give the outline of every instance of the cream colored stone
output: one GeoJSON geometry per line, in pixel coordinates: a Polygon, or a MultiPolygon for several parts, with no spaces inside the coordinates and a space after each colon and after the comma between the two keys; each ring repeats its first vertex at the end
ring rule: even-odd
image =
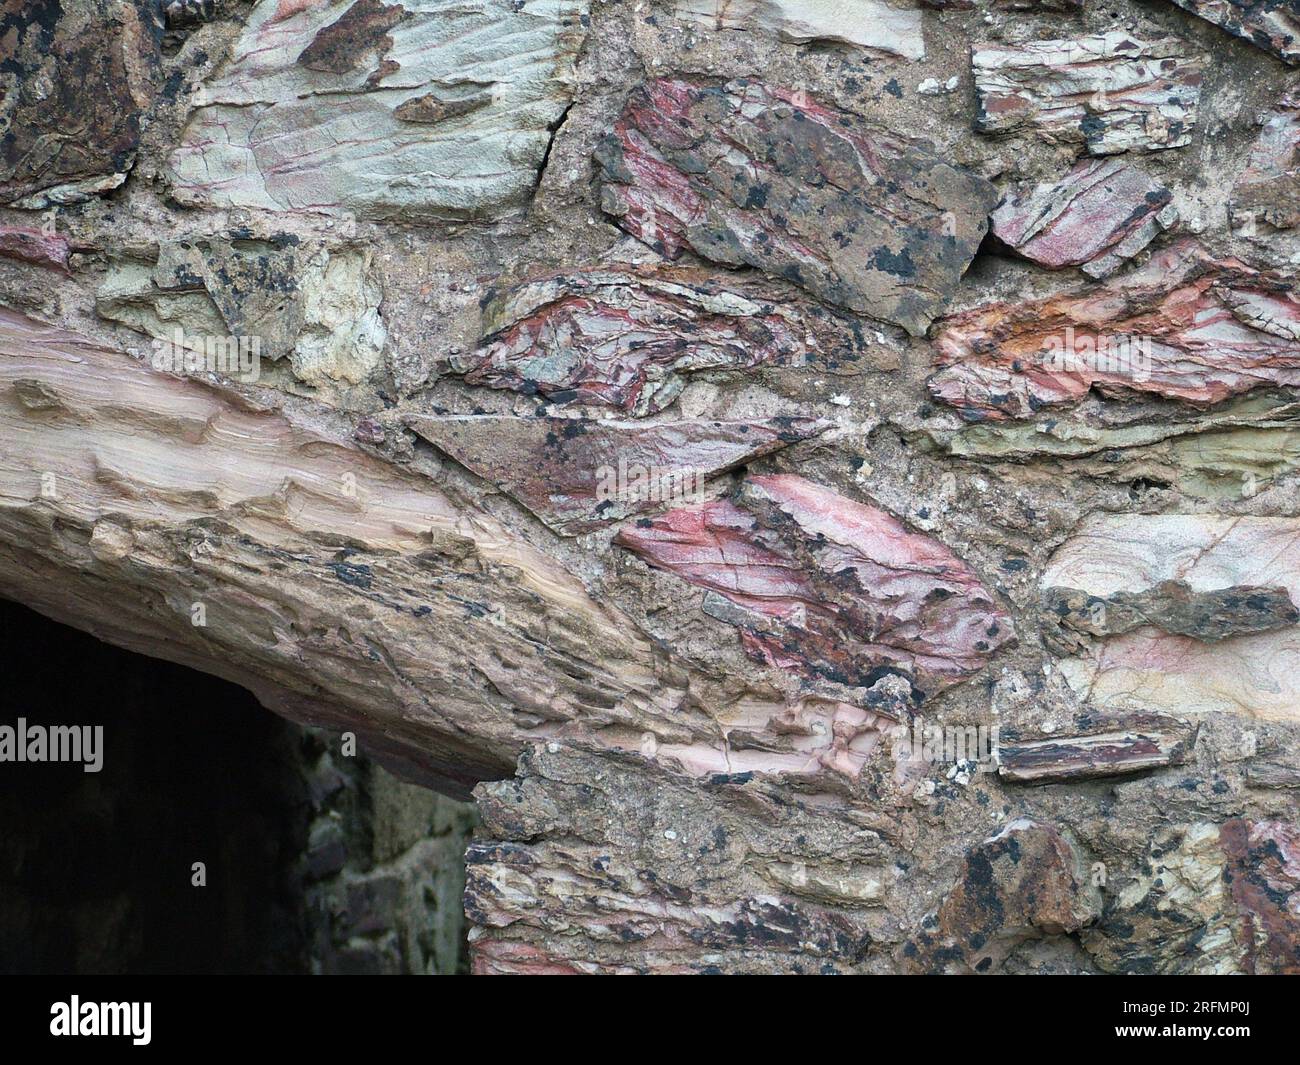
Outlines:
{"type": "MultiPolygon", "coordinates": [[[[1194,593],[1244,585],[1287,588],[1293,602],[1300,601],[1300,519],[1201,515],[1134,515],[1095,516],[1056,552],[1042,578],[1041,587],[1071,587],[1100,597],[1123,591],[1140,592],[1168,579],[1186,581],[1194,593]]],[[[1178,714],[1234,712],[1269,720],[1300,721],[1300,627],[1290,627],[1208,643],[1147,627],[1102,640],[1085,656],[1060,660],[1061,670],[1069,685],[1093,706],[1120,709],[1156,709],[1178,714]]]]}

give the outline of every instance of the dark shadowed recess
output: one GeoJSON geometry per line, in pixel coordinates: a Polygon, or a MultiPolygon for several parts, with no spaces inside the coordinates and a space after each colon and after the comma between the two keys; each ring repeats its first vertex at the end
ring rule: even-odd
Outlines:
{"type": "Polygon", "coordinates": [[[5,670],[0,725],[103,725],[104,762],[100,773],[86,773],[80,764],[0,764],[0,971],[7,973],[253,973],[306,971],[308,950],[299,869],[311,812],[298,766],[304,733],[260,707],[246,691],[210,676],[115,648],[12,603],[0,601],[0,645],[5,670]],[[192,887],[192,864],[206,863],[207,887],[192,887]]]}

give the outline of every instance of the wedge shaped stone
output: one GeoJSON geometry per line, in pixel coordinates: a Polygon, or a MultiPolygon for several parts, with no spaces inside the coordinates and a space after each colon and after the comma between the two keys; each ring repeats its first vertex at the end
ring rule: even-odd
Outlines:
{"type": "Polygon", "coordinates": [[[1077,266],[1090,277],[1103,278],[1111,274],[1177,221],[1177,210],[1172,205],[1172,193],[1135,167],[1112,159],[1084,160],[1057,181],[1047,182],[1013,194],[1003,201],[991,216],[991,233],[996,240],[1020,256],[1052,269],[1077,266]]]}
{"type": "Polygon", "coordinates": [[[659,424],[578,418],[547,417],[410,415],[404,420],[416,433],[483,478],[499,486],[557,532],[573,536],[617,521],[644,510],[701,499],[708,479],[729,468],[817,434],[829,425],[801,417],[752,422],[688,420],[659,424]]]}

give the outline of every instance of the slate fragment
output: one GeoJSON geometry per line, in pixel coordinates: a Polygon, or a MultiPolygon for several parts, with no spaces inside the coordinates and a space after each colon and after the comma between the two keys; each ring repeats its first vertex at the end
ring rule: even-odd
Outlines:
{"type": "Polygon", "coordinates": [[[1154,715],[1134,715],[1127,720],[1109,721],[1097,730],[1073,735],[1048,736],[1032,740],[1001,741],[998,747],[998,772],[1003,779],[1022,784],[1047,784],[1118,776],[1185,763],[1196,737],[1196,729],[1173,719],[1154,715]]]}
{"type": "Polygon", "coordinates": [[[1248,766],[1246,772],[1247,782],[1250,787],[1272,790],[1289,790],[1300,789],[1300,767],[1276,762],[1257,762],[1248,766]]]}
{"type": "Polygon", "coordinates": [[[1172,204],[1172,193],[1135,167],[1114,159],[1083,160],[1057,181],[1045,182],[1008,196],[991,215],[991,234],[999,243],[1025,258],[1052,269],[1076,266],[1092,278],[1106,278],[1177,221],[1177,210],[1172,204]]]}
{"type": "Polygon", "coordinates": [[[1300,225],[1300,88],[1285,95],[1264,117],[1262,128],[1249,154],[1246,167],[1234,186],[1230,207],[1234,228],[1252,235],[1256,225],[1261,222],[1278,229],[1290,229],[1300,225]]]}
{"type": "Polygon", "coordinates": [[[1270,53],[1292,65],[1300,64],[1300,10],[1294,0],[1171,0],[1177,5],[1270,53]]]}
{"type": "Polygon", "coordinates": [[[280,232],[258,237],[241,229],[212,236],[197,235],[159,244],[156,259],[128,255],[113,261],[96,295],[96,312],[163,341],[172,341],[179,329],[183,347],[202,346],[207,338],[242,338],[259,359],[289,359],[296,376],[312,385],[361,382],[377,367],[388,335],[379,311],[383,291],[372,269],[373,250],[359,244],[327,245],[280,232]]]}
{"type": "Polygon", "coordinates": [[[71,247],[68,239],[56,234],[46,234],[42,230],[22,226],[0,225],[0,256],[63,272],[68,274],[71,247]]]}
{"type": "Polygon", "coordinates": [[[1113,412],[1074,411],[1067,415],[1053,414],[1036,421],[970,423],[955,431],[929,423],[911,436],[950,455],[989,461],[1060,463],[1065,475],[1091,477],[1114,485],[1142,480],[1172,487],[1185,494],[1218,501],[1250,499],[1280,477],[1300,468],[1300,405],[1289,396],[1261,389],[1206,411],[1189,411],[1190,416],[1179,416],[1159,407],[1136,416],[1129,406],[1113,412]]]}
{"type": "Polygon", "coordinates": [[[403,21],[407,13],[402,4],[386,4],[381,0],[356,0],[338,19],[318,30],[298,56],[296,62],[307,69],[323,73],[343,75],[362,68],[373,58],[381,60],[371,77],[381,76],[384,69],[383,59],[395,45],[389,32],[403,21]]]}
{"type": "Polygon", "coordinates": [[[423,438],[516,499],[555,531],[573,537],[646,510],[701,499],[708,480],[722,471],[816,435],[830,425],[805,418],[788,418],[749,422],[692,419],[658,424],[581,418],[478,415],[408,415],[404,422],[423,438]]]}
{"type": "Polygon", "coordinates": [[[925,51],[920,10],[914,7],[890,4],[882,0],[856,0],[847,19],[845,6],[837,0],[674,0],[674,16],[709,29],[767,32],[791,42],[837,42],[914,60],[924,58],[925,51]]]}
{"type": "Polygon", "coordinates": [[[577,972],[705,973],[852,972],[875,953],[877,922],[889,883],[879,834],[863,827],[863,815],[843,802],[813,803],[792,795],[787,784],[744,773],[719,773],[697,782],[666,772],[638,756],[599,755],[569,745],[540,743],[524,749],[516,777],[483,783],[476,791],[483,828],[467,852],[466,911],[476,926],[470,946],[474,973],[577,972]]]}
{"type": "Polygon", "coordinates": [[[671,259],[687,250],[730,267],[750,266],[797,284],[825,301],[921,334],[946,305],[984,235],[997,192],[987,181],[940,158],[928,145],[873,126],[861,118],[815,100],[805,92],[741,79],[725,84],[677,78],[649,80],[633,90],[612,134],[597,147],[603,209],[625,230],[671,259]]]}
{"type": "MultiPolygon", "coordinates": [[[[1095,514],[1056,550],[1040,579],[1040,590],[1069,587],[1103,600],[1161,602],[1160,588],[1179,581],[1191,588],[1193,609],[1171,608],[1163,610],[1169,626],[1215,635],[1241,623],[1239,607],[1227,614],[1228,625],[1199,617],[1199,605],[1237,599],[1234,589],[1283,588],[1292,603],[1300,601],[1300,520],[1288,517],[1229,516],[1213,514],[1095,514]]],[[[1260,600],[1266,610],[1247,610],[1264,631],[1244,631],[1225,639],[1204,639],[1148,626],[1086,640],[1054,663],[1067,684],[1100,711],[1159,711],[1184,717],[1223,713],[1270,721],[1296,721],[1300,706],[1300,625],[1285,622],[1289,614],[1275,593],[1260,600]]]]}
{"type": "Polygon", "coordinates": [[[555,404],[611,407],[639,417],[667,409],[683,388],[688,374],[705,370],[749,371],[761,366],[810,368],[822,372],[897,368],[901,347],[849,315],[799,296],[795,289],[756,277],[719,276],[711,272],[662,266],[610,267],[556,273],[492,291],[484,302],[484,341],[475,351],[449,359],[448,372],[463,374],[467,383],[540,395],[555,404]]]}
{"type": "Polygon", "coordinates": [[[1113,884],[1110,904],[1102,921],[1083,932],[1083,944],[1104,969],[1113,972],[1177,975],[1275,975],[1300,973],[1300,829],[1292,820],[1237,817],[1218,823],[1210,821],[1176,825],[1155,834],[1145,859],[1126,880],[1113,884]]]}
{"type": "Polygon", "coordinates": [[[1090,881],[1079,848],[1054,826],[1028,818],[1018,818],[988,839],[968,850],[955,884],[938,908],[897,952],[896,958],[902,970],[914,973],[985,973],[996,971],[1015,948],[1027,941],[1045,936],[1074,933],[1095,921],[1101,910],[1100,894],[1090,881]]]}
{"type": "Polygon", "coordinates": [[[650,563],[714,594],[712,614],[718,616],[718,596],[736,608],[725,620],[738,626],[746,652],[767,664],[853,686],[870,687],[882,674],[897,673],[911,681],[919,697],[955,685],[977,672],[999,647],[1014,639],[1011,621],[972,571],[941,542],[911,531],[882,509],[846,498],[794,474],[748,477],[734,499],[721,499],[641,520],[621,530],[614,541],[650,563]]]}
{"type": "Polygon", "coordinates": [[[1094,388],[1108,396],[1148,393],[1204,407],[1267,385],[1300,385],[1300,298],[1293,280],[1278,274],[1258,271],[1233,258],[1217,260],[1192,240],[1183,240],[1155,254],[1145,266],[1095,287],[1018,304],[990,303],[938,322],[934,343],[938,371],[928,381],[929,394],[973,421],[1031,417],[1051,407],[1077,402],[1094,388]]]}
{"type": "Polygon", "coordinates": [[[1197,119],[1203,72],[1202,60],[1188,56],[1188,44],[1173,36],[1145,42],[1121,30],[1079,38],[1033,41],[1021,44],[976,46],[971,57],[979,109],[974,128],[979,132],[995,134],[1029,131],[1052,143],[1080,144],[1092,155],[1109,155],[1131,150],[1153,150],[1187,145],[1197,119]]]}
{"type": "Polygon", "coordinates": [[[4,80],[0,110],[0,203],[31,209],[78,202],[121,185],[133,165],[140,140],[141,119],[156,93],[162,28],[157,4],[141,0],[85,0],[71,5],[54,0],[36,0],[0,9],[0,67],[4,80]]]}
{"type": "Polygon", "coordinates": [[[1216,642],[1235,636],[1263,632],[1294,625],[1300,616],[1286,588],[1240,585],[1196,591],[1185,580],[1165,580],[1139,591],[1120,590],[1101,597],[1077,589],[1054,586],[1045,588],[1040,592],[1040,610],[1045,640],[1049,638],[1062,650],[1081,646],[1080,636],[1095,637],[1122,634],[1144,626],[1206,642],[1216,642]]]}
{"type": "Polygon", "coordinates": [[[530,199],[557,124],[572,101],[574,61],[586,34],[587,0],[416,0],[313,4],[258,0],[225,61],[194,94],[195,109],[169,162],[172,195],[184,205],[394,219],[496,218],[515,210],[530,199]]]}

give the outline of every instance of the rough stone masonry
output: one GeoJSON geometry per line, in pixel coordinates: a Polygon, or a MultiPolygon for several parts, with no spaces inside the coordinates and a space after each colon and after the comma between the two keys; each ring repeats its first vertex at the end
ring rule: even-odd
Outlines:
{"type": "Polygon", "coordinates": [[[401,0],[34,0],[0,11],[0,593],[110,642],[233,679],[287,718],[349,732],[405,778],[478,803],[481,824],[467,854],[466,904],[475,972],[1300,973],[1300,142],[1300,11],[1287,0],[971,0],[401,0]],[[920,723],[1000,737],[989,763],[935,759],[899,737],[920,723]],[[221,341],[257,339],[257,374],[229,375],[198,357],[221,341]]]}

